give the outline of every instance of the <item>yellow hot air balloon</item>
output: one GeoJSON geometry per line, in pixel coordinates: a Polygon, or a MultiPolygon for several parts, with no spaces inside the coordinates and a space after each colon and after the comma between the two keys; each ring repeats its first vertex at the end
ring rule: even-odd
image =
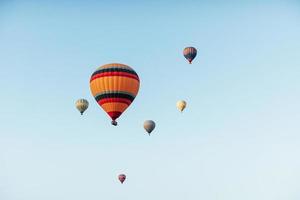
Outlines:
{"type": "Polygon", "coordinates": [[[136,72],[130,67],[126,65],[118,63],[110,63],[112,64],[107,64],[100,67],[92,74],[90,81],[90,89],[92,94],[97,102],[104,110],[108,114],[112,120],[112,125],[117,125],[116,119],[126,110],[133,101],[138,93],[140,82],[139,78],[136,72]]]}
{"type": "Polygon", "coordinates": [[[89,104],[87,100],[85,99],[81,99],[77,100],[75,104],[77,109],[78,109],[81,114],[82,115],[87,108],[88,108],[89,104]]]}
{"type": "Polygon", "coordinates": [[[187,104],[184,100],[181,100],[177,102],[176,105],[178,109],[182,112],[186,107],[186,103],[187,104]]]}

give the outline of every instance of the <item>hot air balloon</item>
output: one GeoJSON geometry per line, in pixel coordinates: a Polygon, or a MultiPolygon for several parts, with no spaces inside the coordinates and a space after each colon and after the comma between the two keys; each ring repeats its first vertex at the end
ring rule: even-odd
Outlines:
{"type": "Polygon", "coordinates": [[[126,179],[126,175],[124,174],[120,174],[118,177],[119,181],[123,184],[123,183],[126,179]]]}
{"type": "Polygon", "coordinates": [[[193,47],[186,47],[183,51],[183,53],[184,57],[189,61],[190,65],[195,57],[196,57],[197,53],[197,49],[193,47]]]}
{"type": "Polygon", "coordinates": [[[81,114],[82,115],[87,108],[88,108],[89,104],[87,100],[85,99],[81,99],[77,100],[75,104],[77,109],[78,109],[81,114]]]}
{"type": "Polygon", "coordinates": [[[154,130],[155,126],[155,122],[151,120],[146,120],[144,123],[144,128],[148,133],[150,137],[150,133],[154,130]]]}
{"type": "Polygon", "coordinates": [[[185,108],[187,103],[185,101],[181,100],[177,102],[176,105],[178,109],[182,112],[185,108]]]}
{"type": "Polygon", "coordinates": [[[90,89],[92,94],[97,102],[110,117],[112,120],[112,125],[117,125],[116,119],[128,108],[135,98],[138,92],[140,83],[138,75],[132,68],[126,65],[117,63],[110,63],[112,64],[107,64],[100,67],[93,73],[90,79],[90,89]]]}

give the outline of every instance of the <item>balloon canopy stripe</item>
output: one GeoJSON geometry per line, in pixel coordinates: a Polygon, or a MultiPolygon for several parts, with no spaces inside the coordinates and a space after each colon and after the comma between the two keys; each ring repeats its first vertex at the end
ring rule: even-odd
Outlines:
{"type": "Polygon", "coordinates": [[[98,104],[101,106],[106,103],[115,102],[120,103],[124,103],[128,105],[128,106],[130,105],[132,101],[128,99],[124,98],[104,98],[106,99],[102,99],[98,101],[98,104]]]}
{"type": "Polygon", "coordinates": [[[125,72],[100,72],[102,73],[98,73],[92,76],[90,82],[91,82],[96,79],[103,77],[115,76],[122,77],[132,78],[138,81],[139,81],[139,77],[133,74],[125,72]]]}
{"type": "Polygon", "coordinates": [[[110,116],[112,120],[116,120],[122,113],[122,112],[113,111],[111,112],[107,112],[109,116],[110,116]]]}
{"type": "Polygon", "coordinates": [[[110,92],[108,93],[116,92],[120,93],[120,91],[124,91],[125,92],[133,95],[134,96],[136,95],[139,89],[139,81],[135,79],[126,77],[116,76],[107,76],[105,77],[97,78],[90,82],[90,86],[93,96],[96,96],[101,93],[105,93],[110,92]]]}
{"type": "Polygon", "coordinates": [[[112,92],[114,93],[105,93],[95,96],[96,101],[99,102],[100,100],[110,98],[110,99],[115,98],[122,98],[130,100],[131,102],[133,101],[135,97],[129,94],[118,92],[120,93],[116,92],[112,92]]]}
{"type": "Polygon", "coordinates": [[[110,112],[114,111],[121,112],[125,111],[128,107],[128,105],[124,103],[114,102],[108,102],[99,106],[103,107],[102,108],[106,110],[106,112],[110,112]]]}
{"type": "Polygon", "coordinates": [[[92,75],[93,76],[100,73],[111,72],[125,72],[138,76],[136,72],[130,69],[117,67],[112,67],[110,68],[100,69],[94,72],[92,75]]]}
{"type": "Polygon", "coordinates": [[[111,64],[106,64],[98,68],[97,69],[97,70],[102,69],[110,68],[115,67],[120,68],[129,69],[134,71],[132,68],[127,65],[119,63],[109,63],[111,64]]]}

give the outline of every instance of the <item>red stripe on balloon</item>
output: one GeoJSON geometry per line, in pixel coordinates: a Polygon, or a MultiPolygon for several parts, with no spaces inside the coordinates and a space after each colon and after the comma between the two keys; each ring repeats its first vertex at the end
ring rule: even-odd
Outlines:
{"type": "Polygon", "coordinates": [[[110,116],[112,120],[116,120],[122,113],[123,112],[113,111],[111,112],[107,112],[109,116],[110,116]]]}
{"type": "Polygon", "coordinates": [[[99,103],[97,104],[102,105],[106,103],[116,102],[119,103],[124,103],[128,105],[129,106],[132,102],[133,101],[123,98],[104,98],[106,99],[102,99],[97,102],[99,103]]]}

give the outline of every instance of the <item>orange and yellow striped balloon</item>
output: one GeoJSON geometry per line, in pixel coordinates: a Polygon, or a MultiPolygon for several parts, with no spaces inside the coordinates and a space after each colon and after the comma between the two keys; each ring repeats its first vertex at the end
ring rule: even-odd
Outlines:
{"type": "Polygon", "coordinates": [[[97,102],[112,119],[112,124],[115,125],[117,124],[115,120],[125,111],[135,98],[138,92],[140,83],[139,78],[136,72],[130,67],[126,65],[118,63],[110,63],[112,64],[107,64],[100,67],[92,74],[90,81],[90,89],[92,94],[97,102]]]}

